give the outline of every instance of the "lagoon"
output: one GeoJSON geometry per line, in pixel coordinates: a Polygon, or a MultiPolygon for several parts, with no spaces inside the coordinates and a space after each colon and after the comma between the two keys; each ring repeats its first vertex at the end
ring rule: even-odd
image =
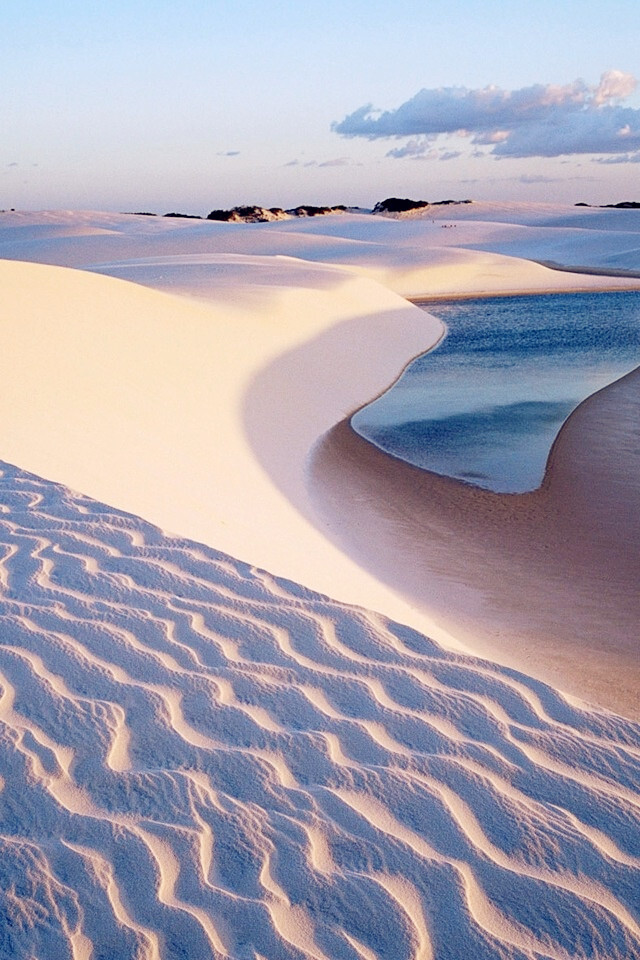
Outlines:
{"type": "Polygon", "coordinates": [[[457,301],[423,301],[418,304],[445,323],[447,333],[435,348],[414,360],[387,392],[355,414],[351,424],[358,433],[389,454],[430,471],[501,493],[523,493],[540,487],[551,446],[565,420],[584,399],[633,370],[640,362],[640,291],[500,297],[457,301]]]}

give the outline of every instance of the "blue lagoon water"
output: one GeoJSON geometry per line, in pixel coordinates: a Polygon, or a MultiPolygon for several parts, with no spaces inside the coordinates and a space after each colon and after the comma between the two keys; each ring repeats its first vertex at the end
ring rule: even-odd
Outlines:
{"type": "Polygon", "coordinates": [[[389,391],[354,415],[352,423],[357,432],[387,452],[412,464],[498,492],[521,493],[540,486],[551,446],[563,422],[585,398],[634,369],[640,362],[640,291],[522,296],[419,304],[445,322],[448,333],[436,348],[413,361],[389,391]]]}

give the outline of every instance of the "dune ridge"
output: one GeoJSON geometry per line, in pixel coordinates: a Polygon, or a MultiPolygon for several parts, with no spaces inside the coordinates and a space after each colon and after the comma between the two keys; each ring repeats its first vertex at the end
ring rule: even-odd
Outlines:
{"type": "Polygon", "coordinates": [[[637,689],[629,599],[637,558],[637,373],[586,402],[556,442],[545,488],[517,517],[503,499],[463,497],[444,480],[425,474],[398,485],[397,463],[352,435],[345,417],[391,383],[409,359],[438,341],[442,324],[402,298],[408,295],[638,287],[637,279],[560,273],[523,259],[527,256],[626,270],[640,267],[634,211],[586,211],[493,204],[461,207],[456,218],[393,221],[347,214],[322,223],[220,224],[94,213],[1,214],[0,221],[2,451],[0,504],[0,957],[279,960],[542,960],[640,960],[640,728],[629,705],[637,689]],[[575,655],[552,679],[570,697],[545,684],[544,666],[557,652],[532,631],[511,666],[480,659],[487,608],[497,615],[497,638],[511,648],[519,638],[502,588],[511,582],[517,617],[538,613],[567,632],[575,655]],[[404,490],[408,506],[435,511],[430,535],[396,509],[404,490]],[[436,550],[436,565],[412,564],[417,543],[436,550]],[[615,654],[610,625],[622,643],[620,671],[601,669],[615,654]],[[621,708],[625,717],[584,704],[584,697],[621,708]]]}
{"type": "Polygon", "coordinates": [[[579,957],[640,957],[640,922],[636,894],[640,876],[639,725],[610,714],[574,707],[547,686],[513,670],[445,650],[407,626],[336,602],[194,542],[168,535],[139,519],[4,464],[1,481],[2,592],[0,661],[2,908],[0,955],[83,958],[92,956],[280,958],[579,957]]]}

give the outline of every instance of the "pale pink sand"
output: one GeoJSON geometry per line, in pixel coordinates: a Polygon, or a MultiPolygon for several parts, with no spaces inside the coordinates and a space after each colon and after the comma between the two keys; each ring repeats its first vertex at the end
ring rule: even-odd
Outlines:
{"type": "MultiPolygon", "coordinates": [[[[502,648],[528,640],[527,666],[576,691],[576,670],[557,653],[557,637],[582,645],[581,660],[592,659],[602,684],[616,690],[599,653],[584,652],[631,640],[626,593],[615,607],[616,577],[626,575],[616,534],[602,519],[607,490],[561,535],[555,514],[567,515],[575,493],[537,495],[512,518],[488,525],[476,493],[451,494],[450,512],[434,517],[435,532],[422,559],[403,560],[404,532],[399,542],[372,514],[362,513],[355,543],[347,540],[349,524],[363,507],[356,502],[344,528],[340,517],[351,492],[340,487],[330,514],[322,511],[331,497],[308,467],[316,442],[351,411],[385,389],[412,356],[429,348],[442,333],[439,324],[387,288],[409,295],[638,287],[637,278],[571,274],[546,268],[521,256],[631,271],[640,264],[640,229],[634,212],[490,204],[438,209],[421,219],[395,221],[360,215],[245,226],[86,213],[4,215],[0,223],[0,254],[81,267],[137,282],[28,264],[3,264],[5,350],[2,355],[4,456],[24,466],[344,600],[364,604],[424,629],[451,646],[486,650],[507,632],[502,648]],[[597,553],[583,548],[585,542],[610,551],[615,577],[601,584],[595,574],[597,553]],[[554,612],[563,597],[562,616],[554,612]]],[[[407,502],[401,507],[403,527],[415,528],[407,502]]],[[[506,508],[491,499],[488,513],[502,519],[506,508]]],[[[597,696],[585,678],[584,696],[597,696]]]]}
{"type": "Polygon", "coordinates": [[[313,464],[318,500],[332,521],[335,539],[376,575],[431,612],[448,631],[486,655],[540,677],[576,695],[633,717],[640,717],[640,472],[640,371],[636,371],[583,403],[566,423],[554,445],[542,489],[527,495],[497,495],[420,470],[384,454],[358,436],[344,420],[319,443],[313,464]]]}
{"type": "MultiPolygon", "coordinates": [[[[3,463],[0,473],[0,954],[16,960],[138,956],[142,960],[301,960],[431,960],[436,958],[640,960],[638,725],[605,711],[576,705],[535,678],[434,643],[411,626],[481,649],[510,637],[534,613],[576,641],[608,610],[623,628],[631,609],[623,588],[637,570],[636,449],[627,424],[638,424],[633,376],[581,407],[556,444],[547,486],[523,508],[398,465],[352,434],[344,417],[386,387],[410,357],[434,344],[441,325],[371,277],[455,290],[465,261],[465,290],[518,289],[533,272],[517,255],[431,252],[430,223],[411,236],[404,224],[348,218],[279,233],[163,223],[106,214],[19,215],[0,223],[0,251],[60,265],[0,262],[0,419],[3,458],[110,502],[109,507],[3,463]],[[503,637],[490,637],[489,603],[507,620],[503,637]],[[350,270],[294,258],[293,253],[347,263],[350,270]],[[69,263],[129,280],[62,268],[69,263]],[[150,518],[183,536],[167,535],[146,521],[150,518]],[[320,595],[368,605],[376,614],[320,595]]],[[[584,646],[569,664],[566,645],[531,633],[531,673],[553,661],[562,690],[578,677],[581,695],[617,703],[588,663],[584,646]]],[[[561,290],[576,279],[533,264],[536,281],[561,290]]],[[[606,651],[610,681],[620,688],[634,678],[606,651]]],[[[622,659],[626,649],[606,622],[622,659]]]]}
{"type": "MultiPolygon", "coordinates": [[[[318,526],[307,488],[306,460],[316,440],[363,396],[379,391],[402,363],[408,343],[414,353],[440,336],[440,323],[379,285],[336,268],[293,261],[271,263],[265,284],[258,265],[221,259],[214,281],[214,296],[204,299],[178,297],[109,277],[57,267],[1,261],[3,348],[0,359],[3,458],[185,535],[344,600],[382,610],[400,619],[417,618],[426,629],[431,622],[335,548],[318,526]],[[352,359],[373,329],[386,349],[356,372],[352,359]],[[289,362],[290,353],[303,357],[302,365],[289,362]],[[233,282],[223,283],[227,266],[233,282]]],[[[181,264],[178,271],[183,283],[189,279],[189,265],[181,264]]]]}

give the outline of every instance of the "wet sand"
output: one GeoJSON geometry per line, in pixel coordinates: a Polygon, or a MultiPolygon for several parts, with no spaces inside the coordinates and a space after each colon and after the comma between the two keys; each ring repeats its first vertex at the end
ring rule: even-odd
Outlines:
{"type": "Polygon", "coordinates": [[[542,488],[525,495],[498,495],[425,471],[385,454],[351,430],[348,417],[321,438],[311,464],[314,491],[335,540],[374,573],[418,607],[429,610],[442,627],[458,637],[475,651],[552,683],[564,691],[633,718],[639,717],[640,639],[640,368],[586,400],[567,421],[553,446],[542,488]]]}

